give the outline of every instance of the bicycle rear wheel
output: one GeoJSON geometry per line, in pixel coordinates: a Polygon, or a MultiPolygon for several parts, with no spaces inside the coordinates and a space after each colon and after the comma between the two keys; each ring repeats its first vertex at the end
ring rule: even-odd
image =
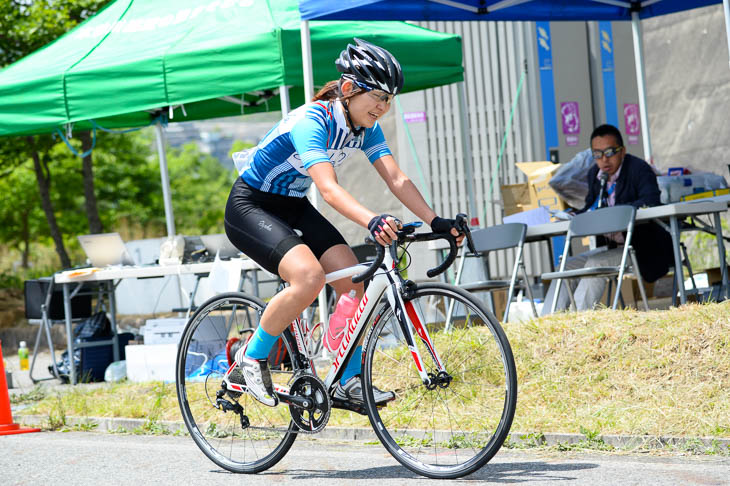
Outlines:
{"type": "MultiPolygon", "coordinates": [[[[447,378],[429,388],[423,384],[410,351],[390,304],[386,302],[372,318],[372,326],[366,340],[366,354],[363,368],[364,392],[369,417],[375,432],[388,451],[401,463],[414,472],[432,478],[456,478],[472,473],[488,462],[497,452],[508,434],[515,412],[517,393],[517,378],[512,352],[505,334],[498,322],[473,295],[453,286],[435,283],[419,285],[404,309],[412,318],[416,313],[420,316],[447,374],[447,378]],[[375,404],[372,391],[373,386],[385,391],[395,391],[396,399],[380,409],[375,404]]],[[[426,372],[436,377],[439,372],[435,360],[422,339],[413,332],[426,372]]]]}
{"type": "MultiPolygon", "coordinates": [[[[176,367],[177,395],[183,418],[192,438],[207,457],[223,468],[236,473],[256,473],[270,468],[283,458],[295,440],[298,428],[292,423],[288,406],[267,407],[246,393],[227,392],[221,397],[230,405],[227,412],[218,407],[216,393],[222,389],[223,377],[229,366],[225,347],[234,337],[245,339],[252,328],[257,326],[265,305],[260,299],[240,293],[227,293],[215,297],[202,304],[188,323],[181,338],[176,367]]],[[[275,385],[286,386],[293,374],[297,359],[289,359],[271,370],[275,385]]],[[[281,336],[289,357],[294,356],[291,335],[288,330],[281,336]]]]}

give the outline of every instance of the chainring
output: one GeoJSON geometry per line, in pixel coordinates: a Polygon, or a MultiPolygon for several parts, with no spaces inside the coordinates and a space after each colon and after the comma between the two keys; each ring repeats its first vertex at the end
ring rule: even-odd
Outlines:
{"type": "Polygon", "coordinates": [[[320,432],[326,425],[329,419],[332,407],[331,400],[324,384],[321,379],[310,373],[301,373],[292,380],[289,393],[295,396],[308,398],[313,401],[313,408],[310,410],[298,407],[294,405],[289,405],[290,414],[293,421],[299,429],[299,433],[312,434],[320,432]]]}

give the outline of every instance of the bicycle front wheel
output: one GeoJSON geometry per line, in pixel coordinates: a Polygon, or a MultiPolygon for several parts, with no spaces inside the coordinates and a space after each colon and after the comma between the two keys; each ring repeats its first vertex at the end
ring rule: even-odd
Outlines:
{"type": "MultiPolygon", "coordinates": [[[[216,394],[222,390],[223,377],[229,366],[226,350],[236,338],[245,340],[258,324],[265,304],[257,298],[240,293],[227,293],[215,297],[202,304],[188,323],[181,338],[176,367],[177,395],[183,418],[191,437],[207,457],[223,468],[236,473],[256,473],[270,468],[282,459],[296,439],[297,429],[286,406],[269,407],[259,402],[247,393],[225,392],[220,397],[216,394]]],[[[275,385],[286,386],[293,375],[296,360],[288,359],[270,370],[275,385]]],[[[288,331],[281,335],[289,357],[294,356],[291,336],[288,331]]]]}
{"type": "Polygon", "coordinates": [[[432,478],[456,478],[472,473],[488,462],[497,452],[507,436],[515,413],[517,393],[517,381],[513,355],[504,331],[491,313],[472,295],[454,286],[435,283],[419,285],[404,310],[412,319],[420,319],[433,345],[434,353],[415,329],[413,333],[426,372],[434,379],[429,387],[423,383],[392,308],[387,302],[373,315],[373,323],[366,340],[366,354],[363,368],[364,392],[369,417],[375,432],[388,451],[401,463],[414,472],[432,478]],[[395,392],[396,399],[379,409],[374,402],[372,387],[395,392]],[[436,359],[442,362],[441,375],[436,359]]]}

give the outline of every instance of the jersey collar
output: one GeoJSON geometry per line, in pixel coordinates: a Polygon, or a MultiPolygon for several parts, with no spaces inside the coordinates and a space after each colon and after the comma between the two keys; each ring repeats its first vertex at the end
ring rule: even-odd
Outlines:
{"type": "MultiPolygon", "coordinates": [[[[338,99],[335,99],[334,102],[336,109],[333,110],[333,114],[337,125],[342,127],[348,132],[348,136],[354,134],[353,130],[351,130],[347,123],[344,104],[338,99]]],[[[364,133],[364,129],[360,129],[363,130],[359,133],[364,133]]]]}

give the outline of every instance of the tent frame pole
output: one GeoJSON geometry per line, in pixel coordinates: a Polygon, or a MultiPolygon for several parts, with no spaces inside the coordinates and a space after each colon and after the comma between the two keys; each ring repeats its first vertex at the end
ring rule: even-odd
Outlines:
{"type": "Polygon", "coordinates": [[[651,141],[647,106],[646,89],[645,74],[643,54],[643,45],[642,32],[639,15],[638,11],[632,11],[632,30],[637,82],[641,122],[643,130],[643,137],[644,157],[647,162],[653,163],[651,141]]]}
{"type": "MultiPolygon", "coordinates": [[[[300,30],[302,49],[302,60],[304,88],[304,99],[306,104],[314,95],[313,74],[311,43],[309,21],[303,20],[301,23],[300,30]]],[[[322,323],[328,322],[329,314],[329,310],[327,301],[326,286],[320,292],[318,298],[318,304],[320,315],[320,319],[322,323]]],[[[309,191],[309,198],[315,209],[318,209],[318,199],[316,187],[313,183],[309,191]]],[[[326,351],[323,346],[323,355],[326,355],[326,351]]]]}
{"type": "Polygon", "coordinates": [[[159,163],[163,196],[167,233],[169,237],[175,236],[176,232],[171,197],[170,182],[169,178],[165,148],[166,144],[164,129],[159,120],[155,125],[157,147],[158,151],[159,163]]]}
{"type": "MultiPolygon", "coordinates": [[[[468,117],[467,98],[465,82],[458,82],[459,112],[461,128],[460,132],[464,166],[466,178],[466,183],[471,224],[478,226],[480,221],[478,221],[479,215],[476,204],[475,196],[472,149],[471,145],[470,128],[468,117]]],[[[448,215],[445,217],[451,217],[454,215],[448,215]]]]}
{"type": "Polygon", "coordinates": [[[311,48],[311,39],[310,34],[309,21],[303,20],[301,23],[300,32],[302,48],[302,61],[305,103],[309,101],[314,95],[313,78],[312,53],[311,48]]]}
{"type": "Polygon", "coordinates": [[[291,110],[290,103],[289,91],[289,87],[285,85],[281,85],[279,90],[280,94],[282,117],[286,116],[289,112],[291,110]]]}
{"type": "Polygon", "coordinates": [[[722,0],[722,6],[725,11],[725,36],[727,40],[728,65],[730,65],[730,0],[722,0]]]}
{"type": "MultiPolygon", "coordinates": [[[[165,133],[161,121],[158,120],[155,124],[156,140],[158,152],[160,172],[166,223],[168,238],[174,237],[176,233],[172,203],[171,198],[171,193],[167,162],[165,133]]],[[[177,294],[179,307],[183,306],[183,292],[182,282],[179,275],[174,275],[177,285],[177,294]]]]}

